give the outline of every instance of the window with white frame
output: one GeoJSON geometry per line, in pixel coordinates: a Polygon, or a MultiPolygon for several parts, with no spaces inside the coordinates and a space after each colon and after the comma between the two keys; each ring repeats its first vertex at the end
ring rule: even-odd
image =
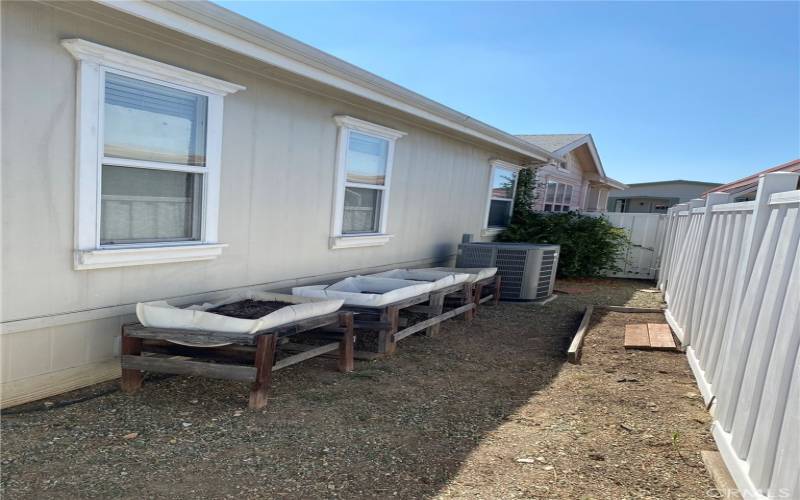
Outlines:
{"type": "Polygon", "coordinates": [[[544,212],[566,212],[570,211],[573,199],[575,189],[572,185],[554,181],[547,181],[544,200],[544,212]]]}
{"type": "Polygon", "coordinates": [[[495,228],[503,228],[509,225],[513,208],[516,187],[517,175],[520,167],[502,162],[496,161],[492,163],[490,188],[487,212],[487,218],[486,227],[490,229],[495,228]]]}
{"type": "Polygon", "coordinates": [[[217,243],[217,232],[223,96],[243,87],[79,39],[61,41],[79,62],[78,74],[76,260],[76,269],[209,259],[219,255],[223,246],[217,243]]]}
{"type": "Polygon", "coordinates": [[[335,206],[332,223],[331,248],[340,248],[381,245],[386,243],[391,237],[387,230],[389,196],[395,141],[406,133],[347,116],[334,117],[339,127],[339,134],[336,167],[335,206]]]}

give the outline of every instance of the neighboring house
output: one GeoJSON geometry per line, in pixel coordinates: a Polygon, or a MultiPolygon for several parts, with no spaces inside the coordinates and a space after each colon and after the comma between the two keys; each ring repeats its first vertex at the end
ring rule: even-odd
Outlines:
{"type": "Polygon", "coordinates": [[[719,183],[683,180],[661,181],[629,184],[625,190],[615,190],[609,193],[607,208],[609,212],[648,213],[666,213],[667,209],[676,204],[700,197],[704,191],[713,189],[720,185],[719,183]]]}
{"type": "Polygon", "coordinates": [[[626,185],[606,176],[591,134],[549,134],[547,135],[520,135],[521,138],[553,154],[557,159],[539,167],[537,175],[537,190],[534,208],[539,211],[552,212],[564,212],[572,210],[593,212],[605,210],[609,191],[613,189],[624,189],[626,185]]]}
{"type": "MultiPolygon", "coordinates": [[[[756,192],[759,178],[764,174],[776,172],[800,172],[800,158],[792,161],[767,169],[752,175],[708,190],[701,195],[705,195],[711,192],[725,192],[731,194],[734,202],[749,201],[755,199],[756,192]]],[[[800,182],[797,188],[800,189],[800,182]]]]}
{"type": "MultiPolygon", "coordinates": [[[[250,287],[275,289],[389,268],[450,262],[464,233],[488,235],[509,221],[518,169],[561,159],[546,149],[496,129],[211,3],[210,2],[2,2],[2,330],[0,335],[2,404],[6,406],[44,397],[119,376],[120,326],[132,320],[136,302],[163,299],[186,305],[250,287]]],[[[570,153],[568,172],[579,169],[596,180],[575,179],[575,207],[588,185],[606,186],[592,147],[570,153]]]]}

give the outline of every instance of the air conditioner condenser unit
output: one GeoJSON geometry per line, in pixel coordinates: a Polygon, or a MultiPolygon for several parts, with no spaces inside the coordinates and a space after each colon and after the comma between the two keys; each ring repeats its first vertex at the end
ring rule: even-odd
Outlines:
{"type": "Polygon", "coordinates": [[[533,301],[539,303],[545,303],[555,298],[553,292],[560,246],[555,244],[507,243],[494,242],[478,243],[468,242],[459,245],[456,267],[496,267],[502,279],[501,299],[512,301],[533,301]]]}

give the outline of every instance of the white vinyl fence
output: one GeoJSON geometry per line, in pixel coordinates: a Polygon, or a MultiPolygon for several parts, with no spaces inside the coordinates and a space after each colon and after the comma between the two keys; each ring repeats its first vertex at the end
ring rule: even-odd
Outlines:
{"type": "Polygon", "coordinates": [[[624,250],[617,256],[617,264],[621,271],[605,273],[610,277],[642,279],[654,280],[659,266],[659,248],[663,238],[663,232],[665,228],[666,216],[662,214],[638,213],[604,213],[602,216],[609,220],[612,225],[625,229],[630,241],[624,250]]]}
{"type": "Polygon", "coordinates": [[[658,286],[665,293],[667,320],[687,348],[687,355],[706,403],[713,402],[713,435],[728,468],[745,498],[800,498],[800,256],[797,251],[800,240],[800,192],[797,188],[798,173],[772,173],[760,178],[756,200],[731,204],[726,193],[712,193],[704,200],[696,200],[670,208],[666,218],[658,286]]]}

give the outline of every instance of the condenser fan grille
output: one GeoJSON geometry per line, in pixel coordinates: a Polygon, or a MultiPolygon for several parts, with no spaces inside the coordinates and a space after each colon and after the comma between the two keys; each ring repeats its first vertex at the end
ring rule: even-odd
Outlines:
{"type": "Polygon", "coordinates": [[[550,289],[551,279],[555,271],[554,267],[555,257],[555,251],[551,250],[543,251],[539,277],[537,285],[536,298],[542,298],[546,297],[551,293],[550,289]]]}
{"type": "Polygon", "coordinates": [[[515,299],[521,296],[528,251],[512,250],[498,248],[496,255],[495,266],[502,270],[503,283],[501,297],[505,299],[515,299]]]}
{"type": "Polygon", "coordinates": [[[460,256],[459,257],[459,267],[480,267],[493,266],[492,262],[494,261],[494,248],[487,246],[470,245],[462,247],[460,256]]]}

